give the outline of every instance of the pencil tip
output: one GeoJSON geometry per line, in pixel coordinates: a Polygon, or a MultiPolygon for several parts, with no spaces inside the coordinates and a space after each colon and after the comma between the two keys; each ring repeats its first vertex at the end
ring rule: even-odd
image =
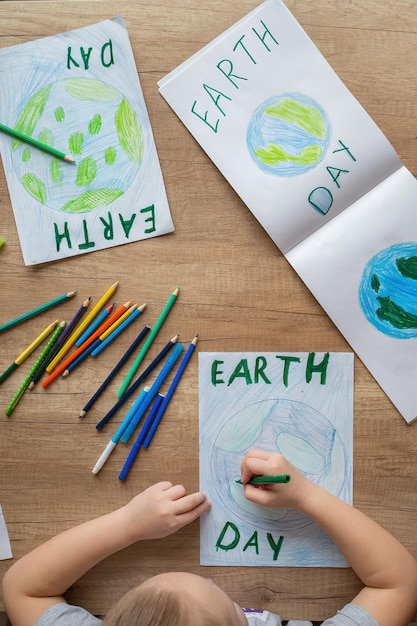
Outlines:
{"type": "Polygon", "coordinates": [[[84,410],[82,411],[81,411],[79,416],[77,417],[80,419],[81,419],[86,415],[86,411],[84,410]]]}

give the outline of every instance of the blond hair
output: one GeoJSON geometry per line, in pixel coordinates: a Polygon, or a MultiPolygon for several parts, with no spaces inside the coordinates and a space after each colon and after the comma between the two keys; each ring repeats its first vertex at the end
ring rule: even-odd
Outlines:
{"type": "Polygon", "coordinates": [[[108,626],[189,626],[197,624],[201,626],[228,626],[228,619],[223,615],[216,615],[212,607],[208,607],[200,602],[195,600],[187,590],[179,586],[162,583],[151,578],[139,586],[132,589],[128,592],[112,607],[104,620],[103,625],[108,626]]]}

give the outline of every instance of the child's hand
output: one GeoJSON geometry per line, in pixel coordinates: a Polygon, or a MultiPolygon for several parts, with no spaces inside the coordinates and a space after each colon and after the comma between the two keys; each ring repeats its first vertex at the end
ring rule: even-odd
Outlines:
{"type": "Polygon", "coordinates": [[[200,492],[187,495],[185,488],[181,485],[174,485],[167,481],[155,484],[133,498],[123,509],[126,516],[127,532],[132,535],[132,541],[160,538],[171,534],[193,521],[209,508],[210,504],[204,494],[200,492]]]}
{"type": "Polygon", "coordinates": [[[245,496],[249,500],[263,506],[278,508],[302,508],[303,501],[311,491],[312,483],[294,466],[281,454],[267,452],[259,450],[250,450],[243,459],[241,465],[241,479],[244,484],[245,496]],[[282,484],[278,483],[257,485],[246,484],[251,478],[261,475],[280,475],[287,474],[291,477],[290,482],[282,484]]]}

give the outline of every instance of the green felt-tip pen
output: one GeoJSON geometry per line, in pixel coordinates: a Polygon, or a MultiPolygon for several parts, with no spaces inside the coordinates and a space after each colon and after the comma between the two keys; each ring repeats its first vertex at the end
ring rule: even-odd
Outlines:
{"type": "MultiPolygon", "coordinates": [[[[275,475],[269,476],[263,475],[254,477],[247,482],[250,484],[261,484],[282,483],[286,483],[290,482],[291,478],[287,473],[283,475],[275,475]]],[[[243,484],[240,479],[235,482],[243,484]]]]}

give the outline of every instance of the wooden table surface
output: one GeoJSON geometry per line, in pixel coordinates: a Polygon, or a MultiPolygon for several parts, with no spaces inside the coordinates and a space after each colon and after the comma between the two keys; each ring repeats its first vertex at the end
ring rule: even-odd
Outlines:
{"type": "MultiPolygon", "coordinates": [[[[186,345],[199,332],[198,351],[350,351],[349,345],[240,199],[158,93],[157,81],[259,4],[257,0],[199,2],[195,0],[124,0],[0,1],[0,47],[5,47],[88,25],[122,13],[128,29],[153,130],[175,227],[175,233],[39,266],[24,267],[3,169],[0,173],[0,233],[7,241],[0,253],[1,291],[0,324],[68,290],[78,289],[77,298],[3,333],[0,338],[1,371],[6,367],[51,319],[69,319],[87,295],[96,301],[115,280],[120,279],[116,301],[132,300],[149,303],[142,322],[152,325],[175,286],[181,286],[179,299],[156,339],[149,356],[154,355],[177,332],[186,345]]],[[[198,361],[194,356],[146,457],[148,461],[136,463],[125,484],[116,479],[124,454],[117,449],[97,477],[90,472],[114,428],[98,433],[94,426],[113,403],[121,378],[117,379],[81,423],[77,418],[80,410],[136,335],[132,327],[109,348],[106,357],[85,363],[67,379],[56,380],[46,391],[38,386],[21,400],[11,417],[0,416],[0,498],[16,559],[57,532],[117,507],[149,484],[164,479],[183,483],[189,491],[198,490],[198,361]]],[[[287,0],[287,5],[344,82],[384,132],[412,173],[417,175],[417,5],[416,1],[343,0],[287,0]]],[[[174,536],[152,543],[138,544],[110,558],[92,570],[70,589],[66,598],[102,615],[117,597],[147,577],[168,570],[187,570],[210,577],[243,606],[259,606],[280,613],[283,618],[323,620],[355,595],[361,585],[351,569],[275,568],[204,568],[199,566],[199,525],[197,521],[174,536]]],[[[417,486],[416,473],[417,425],[408,426],[359,359],[355,357],[354,422],[354,504],[392,532],[417,556],[417,486]]],[[[0,386],[1,405],[5,408],[30,366],[29,359],[0,386]]],[[[9,567],[10,561],[0,562],[0,575],[9,567]]]]}

